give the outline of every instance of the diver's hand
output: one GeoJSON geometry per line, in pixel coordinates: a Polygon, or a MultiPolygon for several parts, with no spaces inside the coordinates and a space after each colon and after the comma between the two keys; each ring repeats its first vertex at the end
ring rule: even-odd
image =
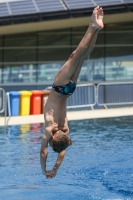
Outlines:
{"type": "Polygon", "coordinates": [[[51,170],[45,171],[45,174],[46,178],[54,178],[56,176],[57,170],[58,169],[54,168],[51,170]]]}

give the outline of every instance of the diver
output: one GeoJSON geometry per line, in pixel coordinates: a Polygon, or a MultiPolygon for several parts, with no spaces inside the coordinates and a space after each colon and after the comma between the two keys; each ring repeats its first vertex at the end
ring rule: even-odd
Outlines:
{"type": "Polygon", "coordinates": [[[77,81],[82,65],[86,58],[92,51],[95,45],[99,30],[100,30],[104,27],[103,22],[103,15],[104,15],[102,7],[97,6],[93,11],[90,21],[88,29],[85,34],[75,51],[71,54],[69,58],[56,75],[53,86],[47,101],[45,105],[44,117],[45,121],[45,129],[44,134],[42,138],[40,153],[40,160],[42,172],[47,178],[54,178],[64,158],[66,150],[68,146],[72,145],[72,139],[68,136],[69,132],[68,122],[66,112],[66,102],[69,95],[72,95],[76,88],[77,81]],[[48,143],[54,151],[58,153],[58,156],[55,164],[51,170],[47,170],[46,165],[47,158],[48,152],[48,143]]]}

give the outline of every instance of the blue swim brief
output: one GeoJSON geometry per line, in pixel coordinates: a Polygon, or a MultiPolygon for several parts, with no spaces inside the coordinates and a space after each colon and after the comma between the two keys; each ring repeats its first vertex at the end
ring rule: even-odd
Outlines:
{"type": "Polygon", "coordinates": [[[52,87],[53,90],[63,95],[70,95],[75,91],[76,87],[76,86],[75,82],[71,81],[69,83],[65,85],[57,86],[53,84],[52,87]]]}

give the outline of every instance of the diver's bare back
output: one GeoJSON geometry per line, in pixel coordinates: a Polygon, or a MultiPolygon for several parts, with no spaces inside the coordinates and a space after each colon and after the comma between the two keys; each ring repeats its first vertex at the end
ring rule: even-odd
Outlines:
{"type": "Polygon", "coordinates": [[[69,131],[68,130],[67,120],[66,113],[66,103],[67,97],[63,95],[61,95],[56,92],[52,90],[45,105],[44,117],[45,119],[45,130],[48,127],[50,127],[52,132],[56,131],[61,130],[65,132],[69,131]]]}

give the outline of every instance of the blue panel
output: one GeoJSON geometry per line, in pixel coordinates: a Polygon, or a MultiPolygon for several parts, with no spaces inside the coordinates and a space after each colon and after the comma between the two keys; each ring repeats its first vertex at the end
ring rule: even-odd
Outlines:
{"type": "MultiPolygon", "coordinates": [[[[7,0],[8,3],[11,11],[12,15],[21,15],[35,13],[42,12],[42,13],[58,11],[62,11],[67,10],[66,6],[64,5],[63,0],[27,0],[15,1],[11,1],[11,2],[7,0]]],[[[97,6],[97,5],[101,6],[118,5],[118,4],[121,5],[129,3],[133,3],[133,0],[64,0],[67,6],[70,10],[75,9],[93,8],[97,6]]],[[[10,14],[7,7],[6,3],[0,3],[0,17],[9,16],[10,14]]]]}
{"type": "Polygon", "coordinates": [[[9,2],[10,8],[13,16],[14,15],[18,15],[25,14],[36,13],[37,11],[32,1],[33,0],[26,0],[24,1],[19,1],[13,2],[9,2]]]}
{"type": "Polygon", "coordinates": [[[8,9],[6,5],[6,3],[0,3],[0,17],[7,16],[9,15],[8,9]]]}
{"type": "Polygon", "coordinates": [[[133,0],[122,0],[126,3],[133,3],[133,0]]]}
{"type": "MultiPolygon", "coordinates": [[[[111,1],[105,0],[92,0],[94,1],[88,0],[65,0],[66,4],[67,5],[69,9],[78,9],[87,8],[91,7],[89,8],[94,8],[96,6],[103,6],[116,5],[120,5],[118,4],[122,5],[123,4],[121,0],[109,0],[111,1]]],[[[133,0],[123,0],[123,2],[128,3],[133,3],[133,0]]]]}
{"type": "Polygon", "coordinates": [[[69,9],[79,9],[84,8],[93,7],[96,5],[90,0],[65,0],[66,3],[69,9]]]}
{"type": "Polygon", "coordinates": [[[95,0],[95,2],[98,6],[102,6],[111,5],[122,4],[122,1],[120,0],[109,0],[111,1],[103,0],[95,0]]]}
{"type": "Polygon", "coordinates": [[[36,0],[36,3],[41,13],[42,12],[57,11],[65,10],[66,9],[64,5],[62,4],[60,0],[44,0],[46,1],[42,0],[36,0]]]}

